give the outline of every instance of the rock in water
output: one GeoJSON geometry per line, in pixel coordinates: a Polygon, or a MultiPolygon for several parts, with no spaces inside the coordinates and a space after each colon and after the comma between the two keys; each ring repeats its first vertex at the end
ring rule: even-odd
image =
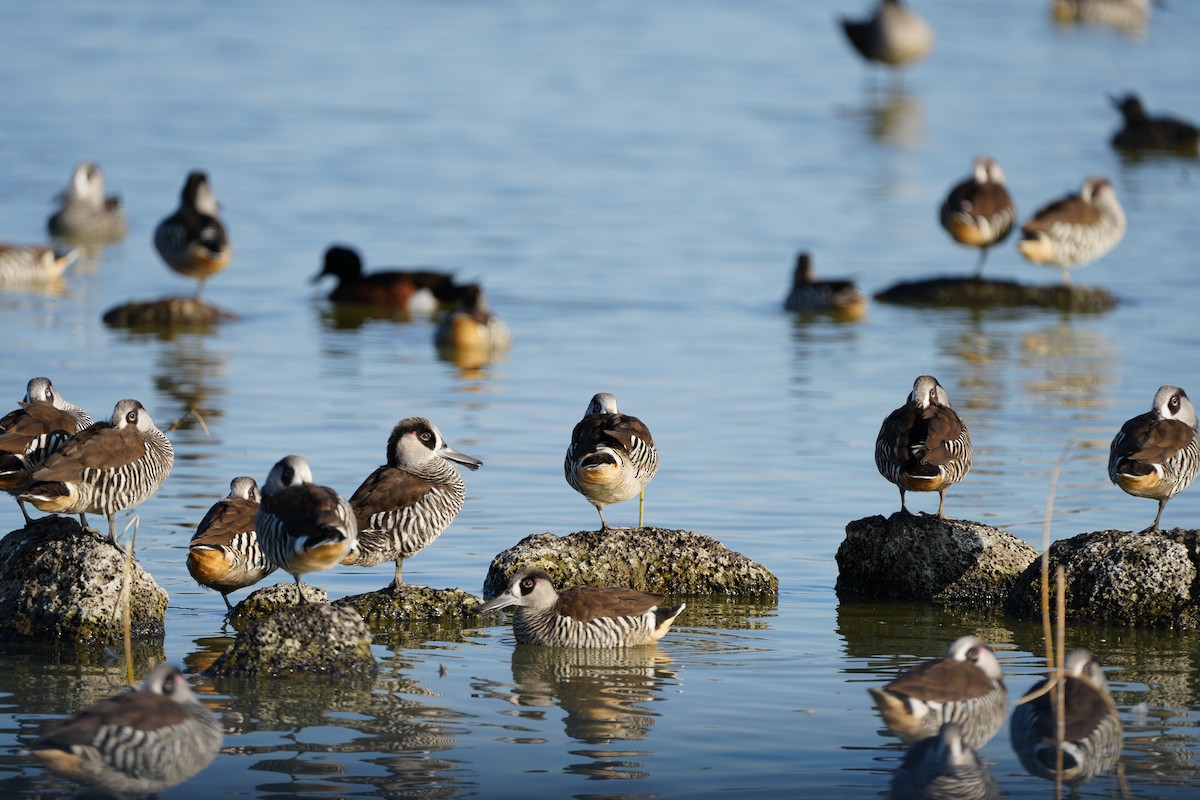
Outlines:
{"type": "Polygon", "coordinates": [[[238,635],[237,640],[208,670],[208,674],[221,677],[259,675],[326,674],[334,675],[373,674],[377,665],[370,648],[371,638],[366,623],[351,609],[334,607],[323,603],[305,603],[281,610],[238,635]]]}

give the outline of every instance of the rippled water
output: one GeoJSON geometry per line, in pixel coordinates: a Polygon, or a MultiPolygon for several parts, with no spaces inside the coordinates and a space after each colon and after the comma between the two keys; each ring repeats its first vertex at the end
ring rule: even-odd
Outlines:
{"type": "MultiPolygon", "coordinates": [[[[1042,640],[1034,627],[905,605],[838,604],[833,557],[846,521],[896,509],[896,490],[876,474],[871,453],[879,423],[923,372],[937,375],[973,431],[976,468],[947,498],[947,513],[994,524],[1039,543],[1049,477],[1068,442],[1052,535],[1147,525],[1154,505],[1119,493],[1103,473],[1107,444],[1123,420],[1145,410],[1160,383],[1196,387],[1199,206],[1196,162],[1118,159],[1106,143],[1117,122],[1104,94],[1138,89],[1150,107],[1200,118],[1199,6],[1169,2],[1142,35],[1054,27],[1043,3],[919,2],[939,37],[934,55],[898,81],[860,65],[835,28],[836,13],[861,14],[867,2],[621,3],[576,7],[528,3],[210,4],[23,4],[5,11],[0,241],[40,241],[53,196],[79,158],[97,159],[128,207],[131,235],[70,274],[62,294],[0,292],[4,390],[11,406],[31,375],[49,374],[65,395],[103,417],[122,396],[140,398],[160,425],[177,421],[175,472],[140,513],[138,556],[171,595],[165,644],[138,654],[202,667],[224,647],[221,597],[192,583],[182,561],[193,526],[238,473],[260,478],[286,452],[304,453],[320,481],[348,493],[381,460],[390,425],[409,413],[432,416],[452,444],[487,464],[467,477],[469,503],[444,538],[405,565],[408,581],[478,590],[491,556],[529,533],[594,527],[596,513],[562,481],[561,454],[592,393],[609,390],[652,428],[663,464],[647,496],[647,522],[707,532],[771,568],[781,579],[777,605],[695,600],[657,652],[566,655],[515,647],[508,628],[405,627],[376,641],[382,676],[374,687],[325,680],[259,687],[197,680],[226,724],[225,751],[200,778],[163,796],[748,796],[875,797],[884,792],[902,752],[871,711],[865,691],[970,630],[996,642],[1014,694],[1034,683],[1042,640]],[[982,151],[1001,161],[1023,216],[1097,172],[1111,176],[1129,216],[1129,234],[1113,254],[1075,276],[1120,295],[1119,309],[1104,315],[913,310],[875,304],[859,325],[797,319],[779,311],[796,249],[812,248],[819,275],[854,275],[869,292],[910,277],[970,271],[975,254],[952,244],[936,224],[936,206],[982,151]],[[436,358],[430,322],[346,318],[308,284],[328,243],[352,242],[371,266],[436,265],[482,282],[516,337],[507,360],[468,371],[436,358]],[[208,332],[162,336],[106,329],[99,316],[115,303],[192,291],[160,263],[149,242],[155,224],[173,208],[186,171],[208,170],[237,250],[231,268],[211,281],[205,296],[243,319],[208,332]]],[[[1197,638],[1187,634],[1081,629],[1072,636],[1106,663],[1126,729],[1124,768],[1136,797],[1191,797],[1196,790],[1197,638]]],[[[15,797],[67,797],[73,790],[17,753],[46,723],[121,686],[118,662],[10,648],[0,655],[0,793],[15,797]]],[[[1002,732],[982,751],[1006,796],[1046,797],[1049,785],[1024,775],[1002,732]]],[[[1025,264],[1010,244],[991,254],[986,274],[1050,284],[1057,274],[1025,264]]],[[[1169,503],[1164,524],[1196,528],[1200,496],[1194,489],[1169,503]]],[[[361,570],[311,576],[334,597],[363,590],[361,570]]],[[[634,522],[630,503],[609,510],[614,525],[634,522]]],[[[0,524],[19,525],[15,503],[3,503],[0,524]]],[[[913,507],[932,512],[937,498],[916,496],[913,507]]],[[[1106,777],[1082,794],[1108,796],[1106,777]]]]}

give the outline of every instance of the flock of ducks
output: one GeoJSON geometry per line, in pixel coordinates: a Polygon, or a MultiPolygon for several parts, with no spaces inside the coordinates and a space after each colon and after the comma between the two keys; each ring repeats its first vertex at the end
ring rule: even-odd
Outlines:
{"type": "MultiPolygon", "coordinates": [[[[977,636],[964,636],[954,641],[943,656],[922,663],[882,687],[868,689],[886,727],[910,747],[893,778],[893,799],[906,800],[953,797],[962,800],[993,800],[1001,794],[977,753],[999,730],[1008,716],[1008,696],[1000,664],[994,652],[977,636]]],[[[1018,702],[1010,723],[1011,746],[1028,773],[1051,781],[1058,779],[1073,790],[1113,767],[1120,756],[1123,730],[1102,669],[1090,651],[1080,648],[1067,652],[1061,666],[1031,688],[1018,702]],[[1060,706],[1063,732],[1060,740],[1058,730],[1060,706]]]]}

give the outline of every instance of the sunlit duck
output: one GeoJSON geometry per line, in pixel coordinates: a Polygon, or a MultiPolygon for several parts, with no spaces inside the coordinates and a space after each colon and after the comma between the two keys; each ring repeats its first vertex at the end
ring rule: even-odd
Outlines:
{"type": "Polygon", "coordinates": [[[1055,20],[1061,23],[1073,23],[1107,25],[1123,29],[1128,32],[1135,32],[1145,27],[1151,15],[1151,0],[1052,0],[1052,10],[1055,20]]]}
{"type": "Polygon", "coordinates": [[[164,663],[153,668],[140,689],[126,692],[99,701],[57,725],[30,747],[29,753],[58,775],[118,797],[142,796],[161,792],[188,780],[210,764],[221,746],[223,730],[214,713],[199,702],[178,668],[164,663]]]}
{"type": "Polygon", "coordinates": [[[450,447],[432,421],[421,416],[402,419],[393,429],[387,443],[387,463],[374,471],[358,488],[349,500],[358,524],[357,542],[343,562],[348,565],[373,566],[388,561],[395,561],[395,576],[390,588],[399,589],[403,561],[432,543],[449,526],[463,506],[466,498],[465,485],[455,463],[476,471],[483,463],[450,447]]]}
{"type": "Polygon", "coordinates": [[[511,333],[503,320],[490,311],[487,301],[480,286],[476,284],[460,285],[457,308],[442,319],[435,331],[435,345],[442,350],[469,350],[493,353],[507,349],[511,343],[511,333]]]}
{"type": "Polygon", "coordinates": [[[599,512],[602,531],[609,528],[603,514],[603,506],[626,501],[639,494],[639,528],[643,525],[644,489],[658,472],[658,452],[648,428],[640,419],[619,412],[616,399],[611,393],[598,393],[592,398],[581,421],[574,427],[564,461],[565,477],[570,486],[583,495],[599,512]]]}
{"type": "Polygon", "coordinates": [[[1016,221],[1016,209],[1005,184],[1005,176],[999,164],[990,157],[979,157],[975,162],[972,175],[952,189],[940,209],[940,223],[956,242],[980,249],[980,255],[976,270],[976,278],[980,277],[990,247],[1004,240],[1011,233],[1016,221]]]}
{"type": "Polygon", "coordinates": [[[906,403],[892,412],[884,421],[877,437],[875,459],[879,472],[898,487],[901,499],[901,512],[908,513],[905,502],[905,491],[939,492],[938,518],[943,519],[945,491],[968,474],[972,461],[972,447],[968,428],[951,407],[947,393],[933,376],[924,375],[917,378],[906,403]]]}
{"type": "Polygon", "coordinates": [[[116,543],[114,515],[146,500],[161,486],[173,466],[174,454],[170,441],[155,425],[145,408],[137,400],[126,399],[117,402],[110,421],[96,422],[73,436],[33,471],[30,486],[19,496],[43,511],[54,513],[79,514],[83,525],[87,528],[86,513],[103,513],[108,521],[110,542],[116,543]]]}
{"type": "Polygon", "coordinates": [[[190,541],[186,562],[189,573],[200,585],[219,591],[229,611],[233,608],[228,598],[229,593],[255,584],[275,570],[276,566],[267,559],[259,543],[255,527],[255,521],[261,498],[256,481],[252,477],[240,476],[231,481],[229,494],[211,507],[200,522],[190,541]]]}
{"type": "Polygon", "coordinates": [[[1189,122],[1169,116],[1151,117],[1136,94],[1130,93],[1122,97],[1109,97],[1112,103],[1124,117],[1124,127],[1113,135],[1111,142],[1114,148],[1129,150],[1164,150],[1184,152],[1196,155],[1200,141],[1200,128],[1189,122]]]}
{"type": "Polygon", "coordinates": [[[118,196],[106,196],[103,175],[100,166],[90,161],[82,161],[75,168],[67,188],[59,195],[60,207],[49,219],[48,227],[50,235],[80,243],[106,243],[123,239],[129,229],[118,196]]]}
{"type": "Polygon", "coordinates": [[[218,216],[219,207],[206,173],[194,170],[188,176],[182,191],[180,205],[175,212],[161,221],[156,230],[154,240],[157,251],[170,268],[179,274],[196,279],[198,283],[194,298],[198,299],[207,279],[227,266],[232,258],[232,247],[225,228],[218,216]]]}
{"type": "Polygon", "coordinates": [[[427,270],[383,271],[364,274],[362,260],[355,250],[342,246],[332,246],[325,251],[322,271],[312,279],[314,283],[331,274],[339,281],[329,295],[330,301],[375,306],[388,306],[416,313],[430,313],[440,306],[452,306],[457,302],[460,288],[449,273],[427,270]]]}
{"type": "MultiPolygon", "coordinates": [[[[1122,745],[1123,729],[1102,670],[1090,651],[1081,648],[1069,651],[1064,660],[1060,688],[1064,693],[1064,738],[1062,746],[1062,782],[1074,790],[1112,767],[1118,762],[1122,745]]],[[[1041,680],[1019,701],[1010,723],[1011,745],[1026,770],[1032,775],[1050,780],[1056,780],[1058,753],[1056,701],[1053,693],[1044,690],[1048,680],[1041,680]]]]}
{"type": "Polygon", "coordinates": [[[53,284],[61,277],[68,267],[76,261],[80,252],[72,247],[58,247],[31,245],[0,244],[0,287],[14,287],[53,284]]]}
{"type": "Polygon", "coordinates": [[[69,437],[92,424],[92,419],[84,410],[63,398],[47,377],[35,377],[28,382],[25,396],[19,408],[0,418],[0,488],[15,496],[27,525],[31,520],[20,496],[30,485],[33,471],[65,444],[69,437]]]}
{"type": "Polygon", "coordinates": [[[1000,664],[992,650],[977,636],[963,636],[953,642],[944,656],[923,662],[881,688],[869,689],[884,722],[893,733],[909,745],[937,734],[944,723],[955,723],[960,727],[963,741],[971,748],[979,749],[995,735],[1007,717],[1007,693],[1000,664]]]}
{"type": "Polygon", "coordinates": [[[270,562],[294,576],[300,603],[307,602],[300,575],[334,567],[343,560],[355,544],[357,529],[354,513],[348,502],[339,496],[333,489],[315,484],[307,461],[298,455],[289,455],[275,464],[262,488],[262,499],[255,521],[260,546],[270,562]]]}
{"type": "Polygon", "coordinates": [[[816,280],[809,252],[800,252],[797,257],[791,289],[784,303],[786,310],[805,313],[828,313],[843,319],[860,319],[865,312],[868,300],[851,279],[816,280]]]}
{"type": "Polygon", "coordinates": [[[936,735],[917,742],[906,753],[892,780],[892,800],[995,800],[999,797],[999,789],[977,752],[965,743],[961,727],[954,723],[944,723],[936,735]]]}
{"type": "Polygon", "coordinates": [[[899,0],[881,0],[874,16],[860,20],[841,19],[841,23],[847,37],[853,46],[865,59],[896,67],[921,59],[928,55],[933,45],[933,33],[926,21],[899,0]]]}
{"type": "Polygon", "coordinates": [[[1103,176],[1094,176],[1084,181],[1078,194],[1069,195],[1042,208],[1021,227],[1022,237],[1017,246],[1024,257],[1036,264],[1059,267],[1065,284],[1070,284],[1069,269],[1090,264],[1112,250],[1123,239],[1127,220],[1111,183],[1103,176]]]}
{"type": "Polygon", "coordinates": [[[1150,411],[1132,418],[1124,424],[1111,443],[1108,467],[1109,479],[1128,494],[1158,500],[1158,512],[1148,531],[1158,530],[1163,510],[1170,499],[1192,483],[1200,470],[1200,438],[1197,434],[1197,412],[1183,389],[1165,384],[1157,391],[1150,411]]]}
{"type": "Polygon", "coordinates": [[[517,643],[565,647],[615,648],[648,645],[663,637],[686,604],[668,607],[659,607],[664,595],[622,588],[573,587],[557,592],[547,572],[528,568],[514,575],[505,591],[478,607],[479,613],[514,606],[513,629],[517,643]]]}

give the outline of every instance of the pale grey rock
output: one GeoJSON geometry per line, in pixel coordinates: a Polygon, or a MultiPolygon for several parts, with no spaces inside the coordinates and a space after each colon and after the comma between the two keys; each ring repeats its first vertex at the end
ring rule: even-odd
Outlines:
{"type": "MultiPolygon", "coordinates": [[[[229,624],[237,631],[243,631],[264,620],[281,610],[299,605],[299,595],[296,585],[292,580],[257,589],[236,605],[228,615],[229,624]]],[[[324,589],[305,583],[303,594],[309,603],[328,603],[328,594],[324,589]]]]}
{"type": "Polygon", "coordinates": [[[890,517],[874,516],[851,522],[846,527],[846,536],[835,555],[839,570],[836,588],[839,598],[903,599],[963,604],[994,604],[1007,596],[1017,577],[1037,556],[1036,549],[1007,531],[966,520],[938,519],[934,516],[896,512],[890,517]]]}
{"type": "Polygon", "coordinates": [[[376,663],[370,648],[371,636],[367,625],[357,613],[347,608],[336,608],[326,603],[311,602],[283,609],[239,634],[233,645],[220,656],[207,672],[211,676],[286,675],[302,675],[321,674],[341,676],[352,674],[375,674],[376,663]]]}

